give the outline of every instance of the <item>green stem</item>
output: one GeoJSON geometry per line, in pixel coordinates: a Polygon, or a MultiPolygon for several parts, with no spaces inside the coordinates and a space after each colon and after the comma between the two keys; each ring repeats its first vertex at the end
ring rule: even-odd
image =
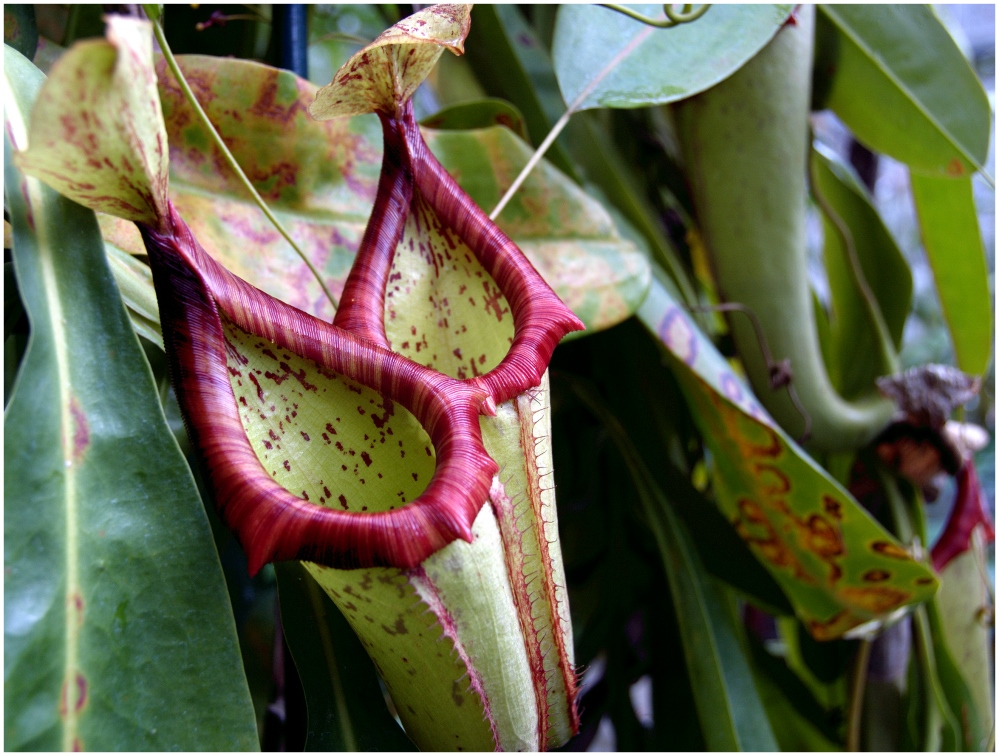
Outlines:
{"type": "Polygon", "coordinates": [[[570,107],[560,118],[540,145],[489,215],[490,220],[495,221],[512,197],[519,189],[528,176],[567,124],[574,111],[570,107]]]}
{"type": "Polygon", "coordinates": [[[159,22],[153,20],[153,31],[167,64],[173,75],[178,82],[185,97],[209,132],[213,140],[244,187],[271,223],[290,245],[311,271],[334,308],[338,307],[337,301],[327,286],[319,272],[277,218],[249,180],[204,111],[190,87],[169,46],[159,22]]]}
{"type": "MultiPolygon", "coordinates": [[[[333,691],[338,720],[343,739],[345,751],[354,752],[359,751],[347,703],[347,698],[336,657],[329,627],[325,621],[321,621],[316,624],[327,665],[333,691]]],[[[312,610],[316,617],[323,618],[325,614],[320,586],[311,575],[302,575],[312,610]]]]}
{"type": "Polygon", "coordinates": [[[865,639],[860,641],[855,661],[851,686],[847,719],[846,751],[858,752],[860,748],[860,742],[863,701],[872,644],[871,639],[865,639]]]}

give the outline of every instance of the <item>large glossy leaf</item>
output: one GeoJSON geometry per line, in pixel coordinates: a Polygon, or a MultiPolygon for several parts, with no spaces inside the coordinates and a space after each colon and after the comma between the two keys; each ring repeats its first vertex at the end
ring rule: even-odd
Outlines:
{"type": "Polygon", "coordinates": [[[716,498],[724,514],[772,573],[815,638],[832,640],[866,621],[884,618],[895,609],[929,598],[938,585],[930,569],[917,562],[857,504],[855,500],[779,428],[685,312],[656,280],[637,315],[662,341],[700,429],[712,453],[716,498]]]}
{"type": "MultiPolygon", "coordinates": [[[[31,340],[5,420],[5,743],[11,749],[70,750],[233,750],[257,748],[255,722],[222,573],[196,486],[163,416],[151,376],[108,269],[94,214],[63,198],[34,179],[25,178],[13,167],[11,142],[5,145],[5,193],[14,225],[14,258],[20,291],[31,322],[31,340]]],[[[43,77],[22,57],[5,48],[5,130],[19,148],[25,146],[27,111],[43,77]]]]}
{"type": "MultiPolygon", "coordinates": [[[[373,202],[382,151],[377,119],[370,115],[316,122],[305,111],[316,90],[312,85],[287,73],[244,61],[180,56],[179,61],[194,90],[245,172],[322,272],[335,295],[341,291],[373,202]]],[[[498,226],[514,240],[555,290],[592,330],[607,327],[630,315],[644,296],[649,280],[648,267],[633,244],[621,237],[606,210],[551,167],[544,164],[526,183],[520,195],[499,217],[498,226]]],[[[334,312],[305,265],[242,192],[161,65],[161,90],[171,150],[171,198],[206,249],[229,269],[278,298],[319,317],[330,320],[334,312]]],[[[508,129],[495,127],[472,131],[425,131],[428,142],[442,163],[479,205],[489,211],[530,157],[530,149],[508,129]]],[[[142,242],[119,227],[117,244],[137,253],[142,242]]]]}
{"type": "Polygon", "coordinates": [[[989,291],[987,266],[973,196],[971,179],[953,180],[932,177],[911,173],[911,184],[924,246],[933,271],[936,287],[951,336],[958,367],[970,374],[981,375],[988,365],[993,343],[993,308],[989,291]]]}
{"type": "MultiPolygon", "coordinates": [[[[564,98],[573,110],[607,107],[640,107],[671,102],[689,97],[714,85],[735,71],[765,45],[787,19],[792,9],[792,5],[714,5],[699,19],[667,29],[658,29],[603,7],[571,4],[559,8],[552,49],[556,74],[564,98]]],[[[662,9],[655,5],[628,6],[647,16],[665,18],[662,9]]]]}
{"type": "Polygon", "coordinates": [[[907,263],[852,171],[820,145],[812,151],[810,163],[813,190],[823,209],[824,259],[830,287],[833,313],[830,319],[830,346],[832,359],[827,362],[830,379],[837,390],[849,399],[870,391],[877,376],[898,372],[899,368],[895,351],[901,342],[902,332],[911,301],[912,279],[907,263]]]}
{"type": "Polygon", "coordinates": [[[276,565],[282,626],[305,692],[308,709],[308,730],[306,751],[411,751],[413,746],[389,712],[373,664],[344,617],[300,563],[284,562],[276,565]]]}
{"type": "Polygon", "coordinates": [[[777,747],[754,683],[749,663],[739,642],[724,595],[707,574],[683,523],[672,510],[667,497],[658,485],[622,426],[584,382],[572,381],[573,388],[584,403],[601,420],[628,466],[648,524],[655,538],[669,583],[689,673],[694,681],[693,691],[704,738],[709,750],[776,751],[777,747]]]}
{"type": "Polygon", "coordinates": [[[818,15],[816,67],[819,78],[825,80],[822,106],[832,108],[860,140],[873,149],[905,162],[913,169],[933,175],[955,177],[966,176],[984,166],[991,132],[990,106],[985,91],[951,36],[927,5],[822,5],[818,15]]]}

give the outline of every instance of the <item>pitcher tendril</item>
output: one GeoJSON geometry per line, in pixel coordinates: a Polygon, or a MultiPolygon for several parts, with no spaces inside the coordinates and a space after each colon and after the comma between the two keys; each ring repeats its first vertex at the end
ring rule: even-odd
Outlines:
{"type": "Polygon", "coordinates": [[[705,306],[691,306],[687,308],[692,312],[739,312],[747,316],[752,325],[769,372],[771,390],[775,391],[786,386],[790,399],[801,415],[804,422],[804,430],[798,440],[802,444],[809,439],[811,432],[811,417],[801,402],[793,385],[793,375],[789,360],[775,360],[767,342],[763,328],[756,313],[746,305],[739,303],[722,303],[717,305],[705,306]]]}
{"type": "Polygon", "coordinates": [[[177,81],[186,99],[207,129],[212,139],[225,158],[228,164],[251,197],[274,227],[288,243],[307,266],[319,284],[326,296],[333,306],[335,311],[338,307],[338,301],[327,286],[320,273],[277,218],[249,180],[204,111],[190,87],[173,54],[157,17],[153,22],[153,32],[171,72],[177,81]]]}
{"type": "Polygon", "coordinates": [[[696,7],[691,4],[684,4],[681,11],[675,11],[673,4],[664,4],[663,8],[666,17],[662,19],[655,19],[636,12],[625,6],[616,4],[601,4],[601,6],[627,16],[635,20],[653,27],[663,29],[672,28],[681,24],[693,22],[703,16],[710,7],[710,4],[703,4],[696,7]]]}
{"type": "MultiPolygon", "coordinates": [[[[489,215],[490,220],[495,220],[509,202],[568,123],[571,116],[580,110],[587,98],[609,73],[613,71],[630,50],[627,46],[610,61],[589,83],[580,93],[554,125],[543,141],[489,215]]],[[[682,12],[678,14],[669,4],[664,6],[668,18],[662,22],[642,16],[623,6],[615,5],[604,5],[609,9],[617,11],[657,28],[670,28],[682,23],[693,21],[702,16],[711,5],[705,4],[693,11],[691,5],[684,5],[682,12]]]]}

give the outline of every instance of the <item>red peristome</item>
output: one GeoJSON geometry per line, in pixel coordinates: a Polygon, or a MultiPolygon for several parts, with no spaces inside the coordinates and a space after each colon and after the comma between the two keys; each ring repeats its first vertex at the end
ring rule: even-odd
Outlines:
{"type": "Polygon", "coordinates": [[[274,299],[225,270],[204,252],[171,204],[165,232],[140,225],[153,270],[172,381],[192,443],[199,452],[221,516],[236,533],[247,553],[251,575],[269,560],[303,559],[338,568],[381,566],[412,568],[458,537],[470,542],[472,523],[485,500],[497,466],[483,448],[477,417],[485,392],[414,363],[274,299]],[[247,438],[229,381],[220,311],[238,326],[373,389],[407,408],[425,427],[438,453],[436,470],[424,493],[403,508],[379,513],[342,512],[312,504],[289,493],[265,472],[247,438]]]}
{"type": "Polygon", "coordinates": [[[987,540],[991,541],[995,539],[994,527],[983,507],[982,491],[973,460],[967,460],[957,475],[957,490],[954,506],[944,530],[931,551],[931,556],[934,569],[939,572],[953,559],[962,553],[970,549],[972,534],[976,527],[983,526],[987,540]]]}
{"type": "Polygon", "coordinates": [[[384,324],[385,286],[415,188],[429,203],[442,222],[456,232],[494,280],[510,306],[515,327],[513,344],[501,363],[484,376],[469,380],[485,387],[496,404],[504,402],[540,384],[555,347],[566,333],[585,328],[579,319],[566,307],[518,248],[467,195],[427,148],[413,113],[412,102],[404,104],[401,120],[381,114],[385,148],[381,179],[372,216],[347,283],[335,322],[387,348],[384,324]]]}
{"type": "Polygon", "coordinates": [[[413,112],[412,104],[408,103],[403,114],[404,131],[417,188],[439,216],[469,247],[506,297],[514,318],[515,334],[510,350],[498,366],[477,381],[486,386],[495,401],[501,403],[540,383],[557,343],[568,333],[586,328],[552,290],[519,249],[471,199],[436,159],[424,141],[413,112]]]}
{"type": "Polygon", "coordinates": [[[334,324],[386,349],[390,349],[384,325],[384,306],[386,289],[394,252],[403,235],[406,220],[412,202],[414,182],[412,168],[405,146],[405,138],[400,123],[381,114],[384,142],[383,161],[376,199],[353,265],[344,286],[334,324]]]}

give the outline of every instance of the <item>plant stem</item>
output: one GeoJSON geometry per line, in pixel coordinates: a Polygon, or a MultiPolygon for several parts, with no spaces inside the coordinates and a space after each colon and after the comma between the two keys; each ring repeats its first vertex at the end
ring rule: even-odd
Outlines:
{"type": "Polygon", "coordinates": [[[500,200],[489,216],[490,220],[494,221],[520,187],[551,145],[568,123],[574,111],[570,108],[561,116],[538,148],[532,155],[528,162],[500,200]]]}
{"type": "Polygon", "coordinates": [[[514,194],[520,187],[551,145],[568,123],[570,117],[581,109],[586,99],[602,80],[646,38],[654,30],[650,28],[643,31],[634,37],[584,88],[559,119],[504,195],[489,216],[490,220],[495,220],[514,194]]]}
{"type": "Polygon", "coordinates": [[[860,748],[861,722],[862,718],[863,700],[872,643],[871,639],[864,639],[860,641],[854,666],[847,718],[846,750],[852,752],[858,752],[860,748]]]}
{"type": "Polygon", "coordinates": [[[190,87],[175,58],[167,42],[159,21],[153,21],[153,30],[169,69],[178,82],[185,97],[209,132],[213,140],[240,181],[267,218],[290,245],[311,271],[334,308],[338,307],[337,301],[327,286],[319,272],[277,218],[249,180],[204,111],[190,87]]]}

